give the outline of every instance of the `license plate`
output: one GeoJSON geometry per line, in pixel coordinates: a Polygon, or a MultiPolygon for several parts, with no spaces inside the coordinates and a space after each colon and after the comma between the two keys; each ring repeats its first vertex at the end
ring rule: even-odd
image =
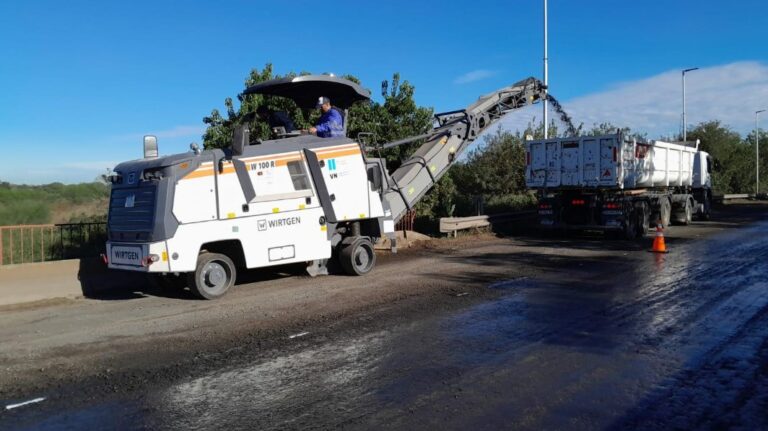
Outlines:
{"type": "Polygon", "coordinates": [[[111,246],[111,262],[115,264],[131,265],[140,266],[142,258],[142,251],[141,247],[131,246],[111,246]]]}

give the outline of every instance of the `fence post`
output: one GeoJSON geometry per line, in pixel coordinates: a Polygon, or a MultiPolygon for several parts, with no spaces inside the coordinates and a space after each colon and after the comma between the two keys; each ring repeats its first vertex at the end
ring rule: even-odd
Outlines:
{"type": "Polygon", "coordinates": [[[0,266],[4,265],[3,264],[3,236],[4,230],[1,226],[0,229],[0,266]]]}

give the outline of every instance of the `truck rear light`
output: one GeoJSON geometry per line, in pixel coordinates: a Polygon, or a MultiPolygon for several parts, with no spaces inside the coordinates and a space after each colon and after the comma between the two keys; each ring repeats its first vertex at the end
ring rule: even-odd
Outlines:
{"type": "Polygon", "coordinates": [[[545,204],[543,203],[539,205],[539,209],[551,209],[552,206],[549,204],[545,204]]]}
{"type": "Polygon", "coordinates": [[[153,263],[159,261],[160,257],[156,254],[150,254],[142,260],[142,266],[148,267],[149,266],[153,263]]]}
{"type": "Polygon", "coordinates": [[[583,199],[573,199],[571,202],[572,205],[585,205],[585,200],[583,199]]]}
{"type": "Polygon", "coordinates": [[[608,202],[603,205],[604,210],[605,209],[619,209],[620,207],[621,206],[617,203],[613,202],[608,202]]]}

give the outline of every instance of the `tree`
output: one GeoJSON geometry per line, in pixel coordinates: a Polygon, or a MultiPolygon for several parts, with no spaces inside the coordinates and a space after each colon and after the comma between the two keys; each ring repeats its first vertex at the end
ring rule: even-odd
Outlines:
{"type": "MultiPolygon", "coordinates": [[[[293,101],[284,98],[260,95],[238,95],[239,107],[235,109],[233,98],[227,97],[224,102],[226,109],[226,116],[222,115],[218,109],[213,109],[210,115],[203,118],[203,122],[208,125],[203,137],[205,149],[216,148],[224,148],[230,146],[234,127],[241,122],[248,125],[252,139],[269,139],[271,132],[269,127],[264,121],[259,121],[253,116],[247,115],[255,112],[258,107],[264,105],[271,109],[287,112],[292,118],[298,128],[309,128],[308,117],[293,101]]],[[[273,66],[268,62],[262,70],[252,69],[244,82],[244,89],[268,80],[309,74],[306,72],[297,73],[291,72],[285,75],[278,75],[273,73],[273,66]]]]}
{"type": "Polygon", "coordinates": [[[700,149],[709,153],[715,161],[712,177],[714,189],[721,193],[744,193],[754,190],[755,175],[754,146],[749,144],[748,140],[743,140],[739,134],[716,120],[701,123],[687,133],[687,139],[692,140],[700,139],[700,149]]]}
{"type": "MultiPolygon", "coordinates": [[[[400,81],[399,73],[395,73],[391,82],[387,82],[387,87],[392,90],[383,94],[384,103],[372,101],[357,103],[350,108],[347,121],[348,137],[357,138],[360,132],[372,133],[377,143],[384,143],[424,133],[431,129],[433,109],[418,106],[413,98],[415,88],[407,81],[400,81]]],[[[235,108],[234,99],[227,97],[224,102],[227,112],[223,115],[216,108],[202,121],[209,126],[203,136],[205,148],[224,148],[230,145],[234,126],[241,122],[248,124],[252,137],[258,139],[268,139],[271,132],[267,124],[255,118],[250,118],[248,114],[255,112],[258,107],[264,105],[272,109],[285,111],[290,115],[298,128],[309,128],[319,114],[315,111],[304,112],[289,99],[259,95],[238,95],[239,107],[235,108]]],[[[288,77],[308,75],[308,72],[290,72],[284,75],[274,74],[272,64],[268,63],[262,70],[254,68],[244,82],[244,89],[268,80],[288,77]]],[[[398,165],[401,158],[412,153],[412,147],[402,146],[387,150],[382,155],[393,165],[398,165]]],[[[360,85],[360,80],[350,74],[342,77],[360,85]]]]}
{"type": "MultiPolygon", "coordinates": [[[[382,86],[383,103],[373,102],[357,104],[350,109],[348,132],[349,137],[356,138],[361,133],[372,133],[375,143],[382,144],[426,133],[432,128],[433,120],[433,108],[419,107],[414,100],[415,87],[406,80],[401,82],[399,73],[394,73],[391,81],[383,81],[382,86]]],[[[404,158],[412,154],[420,143],[394,147],[382,152],[381,156],[387,160],[388,168],[392,170],[399,166],[404,158]]]]}

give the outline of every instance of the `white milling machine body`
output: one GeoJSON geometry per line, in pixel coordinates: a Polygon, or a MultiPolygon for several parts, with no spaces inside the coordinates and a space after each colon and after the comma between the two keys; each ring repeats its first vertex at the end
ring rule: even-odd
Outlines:
{"type": "MultiPolygon", "coordinates": [[[[191,152],[156,158],[149,157],[119,164],[114,170],[108,222],[107,260],[109,268],[155,274],[164,279],[184,280],[195,295],[210,300],[223,295],[234,283],[238,268],[255,268],[306,261],[310,275],[327,274],[328,260],[335,259],[346,273],[364,275],[375,265],[374,241],[383,236],[389,237],[395,251],[394,223],[424,195],[478,135],[506,113],[541,100],[544,86],[533,77],[481,97],[466,109],[435,115],[435,127],[430,133],[382,145],[381,149],[412,142],[423,142],[413,155],[389,175],[383,159],[368,157],[364,145],[347,137],[329,138],[285,133],[278,139],[250,142],[246,125],[236,127],[231,148],[191,152]]],[[[340,109],[369,100],[369,92],[349,80],[323,75],[312,75],[268,81],[249,88],[243,94],[258,94],[291,98],[301,109],[312,109],[319,96],[327,96],[340,109]]]]}
{"type": "Polygon", "coordinates": [[[538,191],[540,196],[539,213],[541,225],[554,228],[593,229],[613,231],[630,238],[646,233],[650,224],[659,221],[666,227],[673,221],[687,225],[695,215],[705,219],[709,217],[711,200],[711,159],[707,153],[698,149],[699,142],[640,141],[619,133],[600,136],[580,136],[526,141],[527,163],[525,175],[527,187],[538,191]]]}

